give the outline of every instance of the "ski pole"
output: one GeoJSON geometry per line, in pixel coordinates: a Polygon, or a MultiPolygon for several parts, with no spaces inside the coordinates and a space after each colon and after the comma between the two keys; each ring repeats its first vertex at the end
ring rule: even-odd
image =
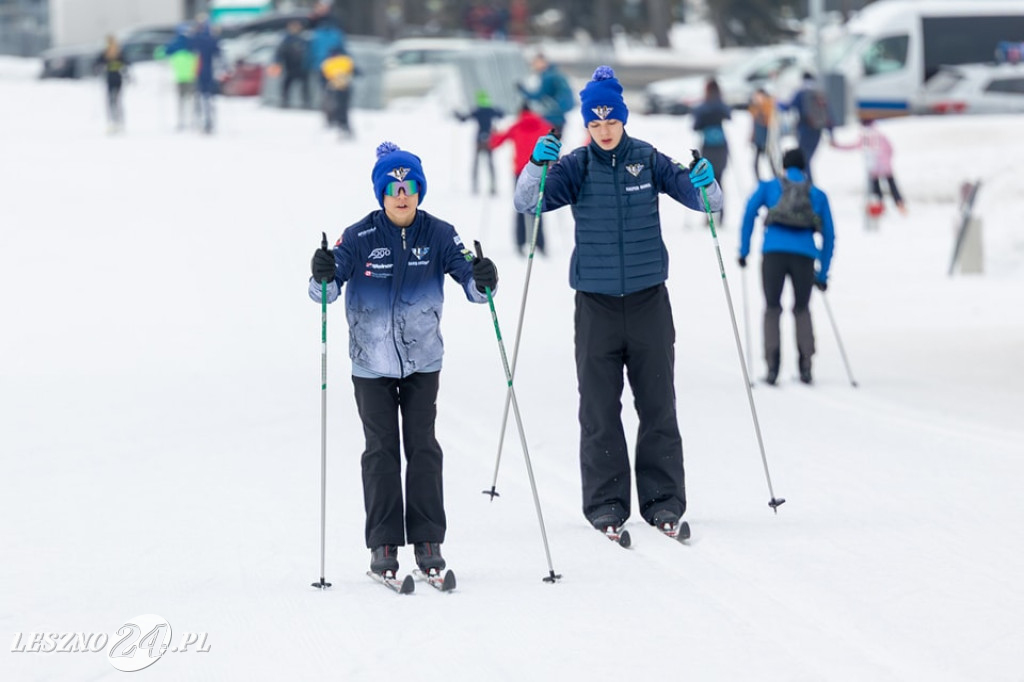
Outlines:
{"type": "Polygon", "coordinates": [[[859,387],[853,376],[835,320],[825,292],[822,290],[820,292],[832,327],[849,380],[853,387],[859,387]]]}
{"type": "MultiPolygon", "coordinates": [[[[785,502],[785,498],[776,498],[773,489],[764,447],[751,388],[751,384],[744,357],[737,324],[723,261],[706,189],[702,186],[701,191],[704,208],[709,220],[709,225],[717,257],[733,330],[740,363],[743,370],[744,382],[763,465],[770,496],[769,505],[776,514],[777,508],[785,502]]],[[[695,162],[701,158],[698,150],[692,150],[693,157],[695,162]]]]}
{"type": "MultiPolygon", "coordinates": [[[[546,180],[549,164],[545,163],[542,170],[537,207],[535,211],[533,230],[527,265],[518,323],[514,343],[510,371],[514,379],[528,292],[539,230],[546,180]]],[[[481,492],[490,496],[491,501],[500,494],[496,492],[496,483],[499,471],[512,394],[511,384],[506,396],[500,430],[496,461],[491,489],[481,492]]]]}
{"type": "MultiPolygon", "coordinates": [[[[321,589],[331,587],[331,583],[325,581],[325,552],[326,484],[326,450],[327,388],[327,280],[321,280],[321,323],[322,328],[321,379],[321,492],[320,519],[320,581],[313,582],[312,586],[321,589]]],[[[326,233],[322,233],[321,248],[328,249],[326,233]]]]}
{"type": "MultiPolygon", "coordinates": [[[[546,582],[554,583],[563,576],[554,572],[551,557],[544,521],[522,422],[518,404],[513,387],[513,380],[502,337],[490,287],[485,287],[486,294],[496,334],[510,398],[523,450],[528,475],[539,523],[550,575],[542,579],[546,582]]],[[[479,241],[474,241],[477,258],[483,258],[482,249],[479,241]]]]}
{"type": "Polygon", "coordinates": [[[746,268],[742,266],[741,271],[742,296],[745,331],[746,353],[746,363],[748,383],[753,387],[753,383],[749,381],[749,377],[752,370],[751,348],[749,314],[748,309],[748,290],[746,272],[746,268]]]}

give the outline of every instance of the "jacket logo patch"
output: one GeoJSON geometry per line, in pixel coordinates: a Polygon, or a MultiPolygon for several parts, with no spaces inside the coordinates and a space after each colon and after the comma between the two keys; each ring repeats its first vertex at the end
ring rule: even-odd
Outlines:
{"type": "Polygon", "coordinates": [[[381,259],[391,255],[390,249],[386,247],[379,247],[370,252],[368,259],[370,260],[381,259]]]}
{"type": "Polygon", "coordinates": [[[602,120],[606,120],[609,115],[613,112],[613,107],[607,106],[599,106],[591,109],[591,110],[598,118],[602,120]]]}
{"type": "Polygon", "coordinates": [[[626,165],[627,171],[635,177],[637,177],[644,167],[644,163],[635,163],[626,165]]]}
{"type": "Polygon", "coordinates": [[[429,247],[414,247],[411,251],[414,256],[419,260],[423,259],[429,252],[429,247]]]}
{"type": "Polygon", "coordinates": [[[399,167],[394,169],[387,173],[387,175],[395,178],[400,182],[404,180],[411,169],[403,167],[399,167]]]}

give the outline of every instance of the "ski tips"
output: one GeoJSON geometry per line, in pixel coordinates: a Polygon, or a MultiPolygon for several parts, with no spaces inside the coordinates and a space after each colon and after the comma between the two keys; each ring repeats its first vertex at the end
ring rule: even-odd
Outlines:
{"type": "Polygon", "coordinates": [[[773,498],[769,501],[768,505],[772,508],[773,512],[777,514],[778,507],[785,503],[785,498],[773,498]]]}

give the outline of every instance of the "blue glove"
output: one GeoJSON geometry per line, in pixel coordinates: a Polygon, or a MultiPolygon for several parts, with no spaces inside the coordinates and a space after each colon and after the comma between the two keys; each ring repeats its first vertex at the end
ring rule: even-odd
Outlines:
{"type": "Polygon", "coordinates": [[[536,165],[542,165],[547,162],[553,162],[558,160],[561,147],[561,141],[554,135],[550,133],[538,139],[530,159],[530,161],[536,165]]]}
{"type": "Polygon", "coordinates": [[[714,180],[714,170],[710,162],[705,158],[696,159],[690,168],[689,177],[692,185],[696,188],[702,188],[711,185],[714,180]]]}

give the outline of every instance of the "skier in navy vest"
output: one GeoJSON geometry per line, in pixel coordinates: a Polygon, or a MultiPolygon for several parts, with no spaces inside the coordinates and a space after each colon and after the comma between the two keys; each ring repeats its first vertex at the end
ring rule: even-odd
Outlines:
{"type": "Polygon", "coordinates": [[[624,129],[628,115],[620,84],[610,67],[600,66],[580,93],[582,114],[591,142],[559,159],[560,141],[551,134],[538,139],[532,157],[516,183],[515,208],[532,214],[537,204],[543,164],[550,162],[541,210],[548,211],[570,204],[575,222],[575,245],[570,264],[570,285],[575,291],[575,349],[578,384],[583,511],[590,524],[612,536],[631,514],[631,471],[621,413],[624,368],[634,394],[639,420],[635,465],[638,509],[645,521],[674,536],[686,509],[682,444],[677,421],[674,382],[674,324],[667,290],[668,254],[662,236],[658,208],[659,194],[664,193],[693,210],[704,211],[700,188],[706,189],[710,211],[722,210],[722,194],[709,161],[701,159],[690,168],[666,156],[646,142],[628,136],[624,129]]]}
{"type": "Polygon", "coordinates": [[[806,173],[806,160],[801,149],[790,149],[783,156],[784,180],[778,178],[760,182],[747,204],[742,225],[738,264],[746,268],[746,259],[750,251],[752,232],[760,207],[777,207],[783,195],[784,183],[807,183],[811,210],[816,217],[813,225],[795,226],[796,221],[772,212],[766,217],[762,249],[762,281],[766,305],[763,322],[764,354],[767,365],[766,383],[776,384],[780,363],[780,341],[781,295],[788,276],[794,291],[794,313],[800,380],[807,385],[812,382],[811,359],[815,351],[815,344],[809,302],[813,286],[825,292],[834,246],[834,227],[827,195],[812,184],[806,173]],[[821,233],[821,248],[816,243],[816,231],[821,233]]]}
{"type": "Polygon", "coordinates": [[[346,285],[345,309],[350,331],[350,352],[355,397],[366,440],[361,462],[366,515],[365,540],[371,551],[371,572],[394,575],[398,572],[397,547],[413,543],[416,563],[423,572],[442,571],[446,565],[439,548],[447,533],[442,484],[442,450],[435,437],[436,400],[444,350],[439,327],[442,312],[444,279],[446,273],[462,286],[469,301],[486,304],[485,288],[496,289],[498,272],[490,259],[471,256],[452,225],[418,209],[428,187],[419,157],[387,141],[377,148],[378,158],[371,175],[375,195],[381,207],[345,230],[333,249],[319,248],[312,257],[309,296],[320,303],[322,282],[326,281],[328,303],[337,300],[342,285],[346,285]],[[404,503],[400,441],[406,458],[404,503]]]}

